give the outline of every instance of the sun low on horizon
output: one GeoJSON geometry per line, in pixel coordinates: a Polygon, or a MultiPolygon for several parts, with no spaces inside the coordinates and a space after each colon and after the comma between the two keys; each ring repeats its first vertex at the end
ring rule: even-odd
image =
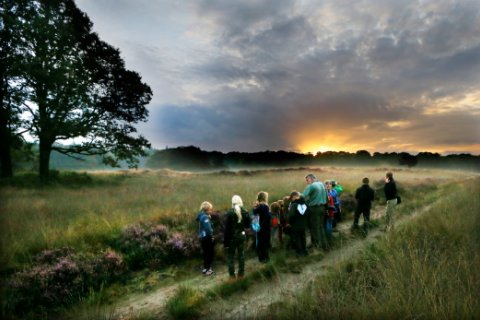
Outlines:
{"type": "Polygon", "coordinates": [[[120,49],[128,67],[138,71],[153,90],[153,99],[148,107],[150,115],[147,123],[138,126],[138,131],[148,139],[154,147],[194,145],[207,150],[254,152],[264,150],[295,150],[312,153],[329,151],[410,152],[465,153],[480,154],[480,12],[477,0],[454,2],[443,0],[410,1],[396,0],[385,2],[370,0],[354,3],[346,0],[326,1],[270,1],[223,3],[206,1],[184,2],[148,2],[79,0],[77,5],[87,13],[100,37],[120,49]],[[128,26],[118,16],[128,16],[128,26]]]}

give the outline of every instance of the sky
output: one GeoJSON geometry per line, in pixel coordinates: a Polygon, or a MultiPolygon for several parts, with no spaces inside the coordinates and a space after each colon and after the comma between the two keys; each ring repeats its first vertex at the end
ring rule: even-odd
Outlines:
{"type": "Polygon", "coordinates": [[[321,151],[417,152],[464,153],[480,154],[480,1],[410,0],[326,0],[322,1],[254,0],[235,1],[231,0],[164,1],[144,0],[76,0],[78,7],[88,15],[101,39],[120,49],[127,68],[138,72],[153,91],[153,98],[148,107],[150,114],[148,121],[137,128],[157,149],[193,145],[205,150],[254,152],[268,150],[283,150],[314,153],[321,151]]]}

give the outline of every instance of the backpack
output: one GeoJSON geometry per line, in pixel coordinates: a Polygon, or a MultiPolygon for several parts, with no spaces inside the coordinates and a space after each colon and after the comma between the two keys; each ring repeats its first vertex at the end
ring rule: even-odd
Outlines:
{"type": "Polygon", "coordinates": [[[251,224],[251,229],[255,232],[259,232],[260,230],[260,216],[258,215],[252,215],[251,224]]]}
{"type": "Polygon", "coordinates": [[[338,197],[340,197],[340,196],[343,192],[343,187],[339,184],[337,184],[332,188],[335,189],[337,192],[338,197]]]}
{"type": "Polygon", "coordinates": [[[273,228],[277,228],[279,224],[279,219],[278,214],[274,213],[272,213],[271,223],[271,227],[273,228]]]}

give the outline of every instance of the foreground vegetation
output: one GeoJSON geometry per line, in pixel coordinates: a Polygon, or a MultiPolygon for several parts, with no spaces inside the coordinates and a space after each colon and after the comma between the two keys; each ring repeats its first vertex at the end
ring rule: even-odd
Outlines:
{"type": "MultiPolygon", "coordinates": [[[[303,190],[305,173],[313,171],[322,179],[334,178],[341,182],[348,194],[354,191],[364,176],[370,176],[374,186],[380,186],[386,168],[299,168],[255,171],[221,172],[206,174],[197,174],[167,171],[100,173],[95,174],[59,173],[55,183],[47,186],[38,186],[27,176],[10,182],[1,187],[2,199],[0,206],[2,231],[2,265],[3,281],[14,274],[18,290],[2,302],[3,312],[20,303],[21,308],[41,306],[44,313],[49,314],[49,306],[65,306],[74,303],[86,295],[95,301],[98,292],[104,292],[104,286],[116,281],[122,286],[128,285],[132,271],[148,268],[155,270],[167,268],[169,264],[180,262],[198,256],[199,248],[195,246],[195,226],[194,219],[199,204],[205,200],[212,201],[220,215],[229,207],[232,194],[240,194],[248,207],[259,190],[267,190],[270,194],[270,202],[279,199],[294,189],[303,190]],[[58,283],[58,287],[42,289],[45,283],[58,283]],[[71,291],[61,291],[65,287],[71,291]]],[[[436,199],[436,186],[466,177],[468,173],[423,170],[397,169],[395,173],[406,201],[402,210],[412,210],[423,202],[436,199]]],[[[215,295],[226,296],[237,290],[224,286],[215,289],[215,295]]]]}
{"type": "Polygon", "coordinates": [[[311,319],[325,318],[338,319],[404,318],[409,319],[474,319],[480,314],[480,304],[478,297],[480,286],[480,275],[476,270],[480,262],[480,237],[478,231],[480,227],[480,182],[478,178],[450,188],[444,199],[431,207],[427,213],[409,223],[368,249],[359,260],[341,266],[328,276],[319,278],[307,290],[292,301],[286,300],[272,306],[268,312],[268,318],[290,319],[294,318],[311,319]]]}

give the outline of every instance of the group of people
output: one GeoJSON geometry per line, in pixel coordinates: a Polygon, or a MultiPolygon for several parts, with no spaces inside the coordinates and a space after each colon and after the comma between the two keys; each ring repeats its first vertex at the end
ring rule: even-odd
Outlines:
{"type": "MultiPolygon", "coordinates": [[[[266,263],[270,260],[269,253],[272,241],[278,236],[278,243],[283,244],[283,234],[288,234],[290,238],[289,246],[300,256],[308,255],[308,251],[306,239],[306,231],[310,231],[311,248],[329,250],[331,240],[337,224],[342,220],[340,196],[344,189],[332,179],[322,182],[317,179],[314,174],[308,174],[305,178],[307,185],[304,192],[292,191],[290,195],[268,205],[268,193],[262,190],[258,193],[251,212],[245,209],[241,197],[237,195],[232,196],[232,206],[225,215],[224,244],[226,255],[229,275],[232,279],[243,277],[245,272],[245,245],[249,234],[254,234],[254,242],[259,262],[266,263]],[[238,261],[238,270],[235,272],[235,256],[238,261]]],[[[208,276],[213,274],[212,264],[214,255],[214,243],[211,216],[213,205],[206,201],[201,204],[197,219],[199,226],[198,232],[203,254],[203,268],[202,273],[208,276]]],[[[369,178],[363,178],[361,187],[356,190],[355,196],[357,203],[352,230],[359,228],[359,220],[361,214],[364,218],[363,229],[368,232],[370,217],[370,211],[375,192],[369,185],[369,178]]],[[[397,194],[396,185],[391,172],[386,173],[384,190],[387,202],[386,211],[386,227],[389,231],[393,226],[393,214],[397,201],[397,194]]]]}

